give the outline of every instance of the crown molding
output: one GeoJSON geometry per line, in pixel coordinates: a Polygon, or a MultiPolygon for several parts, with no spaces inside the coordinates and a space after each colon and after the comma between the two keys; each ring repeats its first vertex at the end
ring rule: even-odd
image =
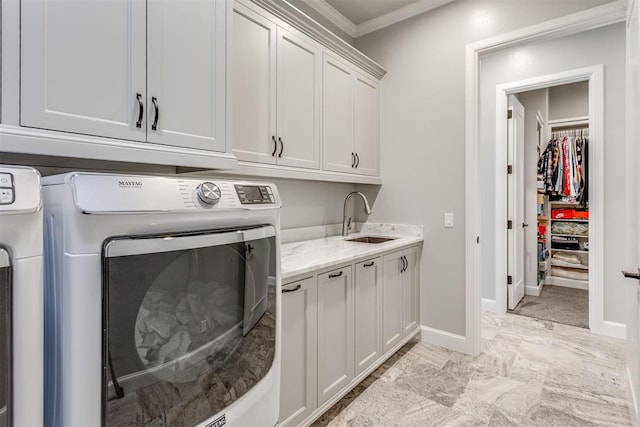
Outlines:
{"type": "Polygon", "coordinates": [[[386,73],[386,69],[371,59],[304,13],[289,3],[285,0],[237,0],[241,3],[249,1],[261,7],[314,40],[345,59],[359,67],[376,78],[381,79],[386,73]]]}
{"type": "Polygon", "coordinates": [[[312,8],[354,39],[356,36],[357,30],[357,26],[331,5],[325,0],[301,0],[306,4],[312,8]]]}
{"type": "Polygon", "coordinates": [[[417,1],[383,15],[364,22],[356,26],[356,32],[354,37],[359,37],[413,17],[451,2],[452,0],[417,0],[417,1]]]}

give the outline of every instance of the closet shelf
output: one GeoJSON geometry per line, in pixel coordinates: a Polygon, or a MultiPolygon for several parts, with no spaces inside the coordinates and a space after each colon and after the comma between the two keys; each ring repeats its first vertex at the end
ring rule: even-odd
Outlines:
{"type": "Polygon", "coordinates": [[[551,236],[569,237],[582,238],[589,238],[589,236],[587,235],[566,234],[561,234],[551,233],[551,236]]]}
{"type": "Polygon", "coordinates": [[[578,264],[572,264],[570,265],[569,263],[565,264],[555,264],[551,263],[551,267],[569,268],[576,269],[585,270],[589,270],[589,266],[588,265],[578,264]]]}
{"type": "Polygon", "coordinates": [[[581,250],[565,249],[551,248],[552,251],[557,251],[573,253],[583,253],[587,254],[590,252],[586,250],[581,250]]]}
{"type": "Polygon", "coordinates": [[[551,221],[573,222],[589,222],[589,219],[587,218],[569,218],[565,219],[559,218],[551,218],[551,221]]]}

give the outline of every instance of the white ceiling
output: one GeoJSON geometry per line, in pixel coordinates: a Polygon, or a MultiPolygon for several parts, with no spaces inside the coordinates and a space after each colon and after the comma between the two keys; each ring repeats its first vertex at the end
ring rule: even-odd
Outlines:
{"type": "Polygon", "coordinates": [[[454,0],[301,0],[316,11],[352,37],[358,37],[412,17],[448,3],[454,0]]]}
{"type": "Polygon", "coordinates": [[[376,18],[398,9],[411,3],[415,3],[417,0],[325,0],[354,24],[357,25],[369,20],[376,18]]]}

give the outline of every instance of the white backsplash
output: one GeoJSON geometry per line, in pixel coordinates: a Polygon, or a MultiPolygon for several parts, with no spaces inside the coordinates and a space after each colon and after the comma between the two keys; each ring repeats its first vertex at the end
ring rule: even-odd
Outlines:
{"type": "MultiPolygon", "coordinates": [[[[423,238],[423,226],[419,225],[394,224],[376,223],[355,223],[355,230],[350,231],[350,234],[360,233],[365,234],[416,237],[423,238]]],[[[325,238],[340,235],[342,231],[342,224],[332,224],[330,225],[285,229],[281,230],[281,240],[282,244],[311,240],[325,238]]]]}

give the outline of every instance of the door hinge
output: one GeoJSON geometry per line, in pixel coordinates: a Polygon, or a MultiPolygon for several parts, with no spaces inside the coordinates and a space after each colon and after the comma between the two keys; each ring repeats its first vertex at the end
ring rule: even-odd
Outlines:
{"type": "Polygon", "coordinates": [[[507,284],[511,285],[513,281],[513,279],[511,275],[508,275],[507,278],[507,284]]]}
{"type": "Polygon", "coordinates": [[[507,165],[507,174],[510,175],[513,173],[513,165],[507,165]]]}
{"type": "Polygon", "coordinates": [[[510,119],[512,118],[513,112],[512,110],[508,110],[507,113],[507,118],[510,119]]]}
{"type": "Polygon", "coordinates": [[[510,230],[513,228],[513,222],[512,220],[508,220],[507,223],[507,229],[510,230]]]}

